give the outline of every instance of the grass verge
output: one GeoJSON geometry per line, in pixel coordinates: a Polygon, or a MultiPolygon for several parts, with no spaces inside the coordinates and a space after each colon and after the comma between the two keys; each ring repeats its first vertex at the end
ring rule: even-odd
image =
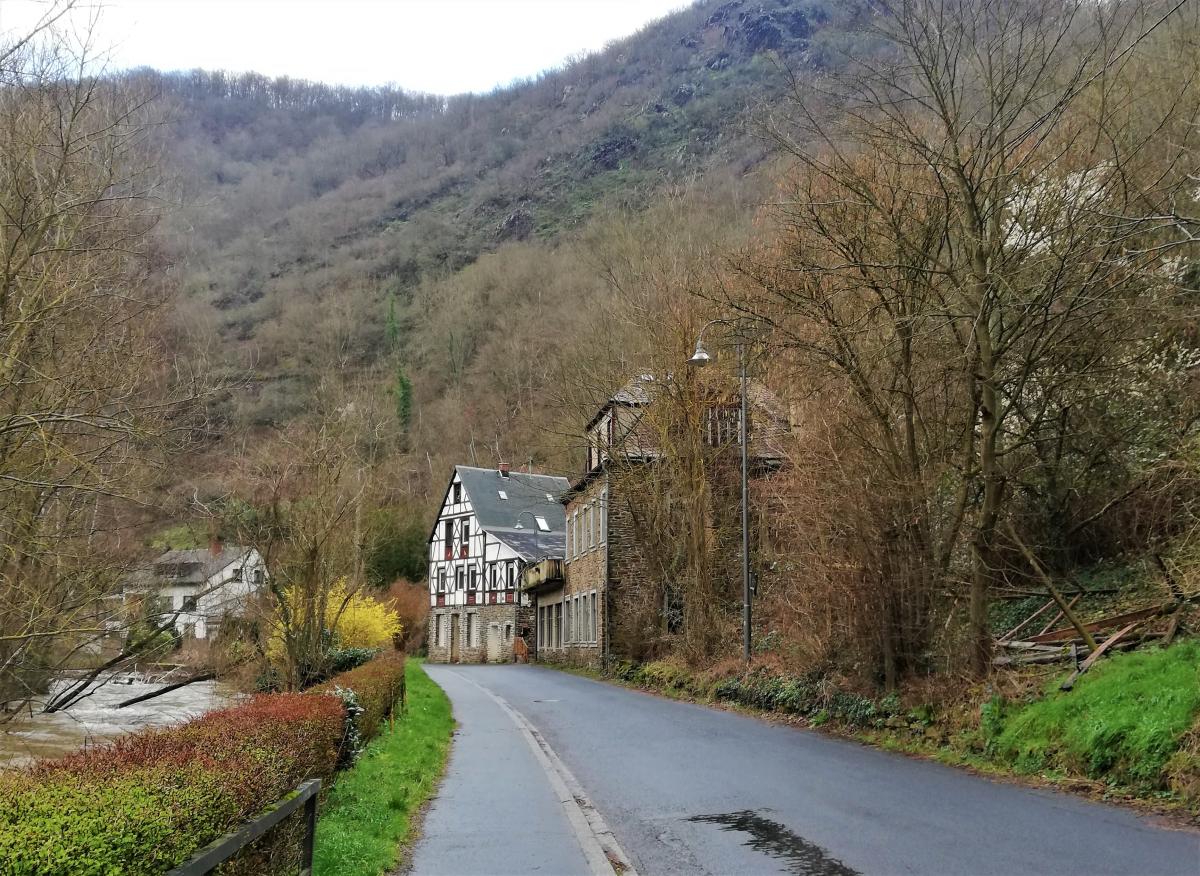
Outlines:
{"type": "Polygon", "coordinates": [[[429,679],[418,661],[408,660],[406,671],[408,710],[369,745],[353,768],[339,775],[323,805],[316,833],[314,872],[317,876],[379,876],[397,864],[401,849],[407,847],[412,828],[426,801],[433,795],[443,771],[454,724],[450,704],[444,693],[429,679]]]}
{"type": "Polygon", "coordinates": [[[1164,788],[1164,770],[1200,712],[1200,641],[1185,641],[1167,649],[1153,648],[1127,654],[1116,654],[1081,678],[1074,691],[1060,694],[1055,678],[1042,698],[1024,705],[995,701],[984,708],[985,731],[989,729],[988,752],[1021,772],[1059,771],[1104,779],[1133,787],[1145,793],[1164,788]]]}

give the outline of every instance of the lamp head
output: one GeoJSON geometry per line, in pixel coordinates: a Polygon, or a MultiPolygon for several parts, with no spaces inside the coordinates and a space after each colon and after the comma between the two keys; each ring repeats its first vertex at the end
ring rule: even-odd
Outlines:
{"type": "Polygon", "coordinates": [[[712,361],[712,357],[703,347],[699,340],[698,341],[695,350],[691,357],[687,360],[688,364],[697,367],[702,367],[707,365],[712,361]]]}
{"type": "Polygon", "coordinates": [[[524,528],[519,518],[518,519],[513,528],[519,530],[524,528]]]}

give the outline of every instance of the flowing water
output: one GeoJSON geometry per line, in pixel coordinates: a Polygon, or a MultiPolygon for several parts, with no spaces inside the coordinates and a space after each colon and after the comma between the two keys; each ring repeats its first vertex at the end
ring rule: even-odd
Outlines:
{"type": "Polygon", "coordinates": [[[110,740],[143,727],[170,725],[232,703],[240,696],[232,687],[217,681],[206,681],[192,684],[156,698],[120,709],[115,708],[119,702],[162,688],[158,683],[106,684],[98,687],[67,711],[48,714],[39,713],[35,704],[32,717],[27,710],[0,725],[0,769],[21,766],[38,758],[60,756],[90,745],[110,740]]]}

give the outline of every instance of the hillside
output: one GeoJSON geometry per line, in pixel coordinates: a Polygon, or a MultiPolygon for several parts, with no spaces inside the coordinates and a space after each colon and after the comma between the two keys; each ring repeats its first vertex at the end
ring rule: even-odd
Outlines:
{"type": "MultiPolygon", "coordinates": [[[[443,398],[460,373],[469,371],[487,346],[487,328],[532,290],[492,291],[482,315],[453,301],[467,294],[455,276],[485,253],[518,253],[527,286],[561,274],[553,248],[581,235],[598,209],[642,210],[663,188],[721,176],[740,178],[763,164],[769,149],[748,123],[754,109],[775,99],[789,85],[789,74],[815,74],[839,56],[855,27],[856,3],[819,0],[701,2],[566,68],[486,95],[437,98],[382,89],[356,91],[260,77],[140,72],[170,102],[170,163],[179,176],[183,203],[161,230],[181,293],[181,322],[198,341],[219,351],[232,376],[252,381],[219,413],[228,429],[280,425],[306,408],[314,379],[323,370],[370,371],[392,350],[410,373],[422,411],[443,398]],[[475,326],[439,326],[439,311],[473,311],[475,326]],[[395,314],[389,341],[388,312],[395,314]]],[[[548,342],[568,345],[567,323],[591,284],[539,302],[539,323],[563,330],[548,342]]],[[[482,406],[495,386],[480,385],[458,403],[482,406]]]]}

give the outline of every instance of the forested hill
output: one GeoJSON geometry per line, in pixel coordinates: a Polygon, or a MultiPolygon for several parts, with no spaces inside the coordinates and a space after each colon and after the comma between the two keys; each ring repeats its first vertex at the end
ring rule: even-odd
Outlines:
{"type": "MultiPolygon", "coordinates": [[[[488,252],[521,245],[525,264],[585,225],[601,204],[638,210],[669,184],[693,181],[714,171],[739,176],[760,165],[769,148],[747,123],[748,111],[780,95],[794,74],[813,75],[843,56],[860,22],[853,0],[737,0],[698,3],[567,67],[487,94],[440,97],[410,94],[394,88],[344,89],[292,80],[213,73],[137,73],[165,96],[170,116],[170,163],[180,179],[184,206],[163,223],[163,238],[181,290],[183,323],[212,335],[233,370],[250,373],[253,389],[234,398],[225,414],[233,426],[276,426],[305,409],[313,378],[322,368],[375,368],[385,351],[401,349],[419,400],[433,401],[445,393],[447,368],[429,351],[449,349],[453,370],[469,371],[484,342],[477,337],[431,335],[428,308],[415,300],[418,289],[447,306],[447,289],[433,289],[488,252]]],[[[544,303],[539,318],[548,326],[574,305],[569,299],[544,303]]],[[[489,307],[504,308],[505,300],[492,296],[489,307]]]]}

